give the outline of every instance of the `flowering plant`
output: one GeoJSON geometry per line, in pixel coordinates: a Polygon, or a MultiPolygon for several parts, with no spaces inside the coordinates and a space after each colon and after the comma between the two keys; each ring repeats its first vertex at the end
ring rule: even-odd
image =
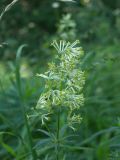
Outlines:
{"type": "Polygon", "coordinates": [[[41,115],[42,124],[46,124],[46,120],[49,120],[51,114],[58,112],[62,113],[60,114],[65,114],[66,119],[65,117],[66,122],[69,126],[73,128],[73,124],[75,123],[79,123],[81,120],[80,114],[77,114],[76,110],[77,110],[83,105],[84,101],[82,91],[85,81],[84,73],[80,68],[80,59],[83,54],[83,52],[82,48],[76,45],[80,42],[77,40],[73,43],[68,42],[64,41],[61,40],[58,45],[57,41],[53,41],[52,46],[54,46],[58,53],[55,59],[55,62],[50,63],[49,66],[49,70],[43,74],[36,74],[39,76],[45,79],[45,90],[43,94],[41,94],[41,95],[36,106],[37,114],[41,115]]]}

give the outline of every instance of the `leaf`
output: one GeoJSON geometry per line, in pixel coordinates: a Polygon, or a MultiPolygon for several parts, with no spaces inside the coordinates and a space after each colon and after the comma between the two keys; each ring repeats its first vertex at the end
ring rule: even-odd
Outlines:
{"type": "Polygon", "coordinates": [[[53,138],[54,136],[55,138],[54,134],[53,134],[41,129],[36,130],[39,131],[43,133],[49,137],[53,138]]]}
{"type": "Polygon", "coordinates": [[[27,46],[27,44],[23,44],[18,48],[16,56],[16,59],[20,59],[23,48],[27,46]]]}
{"type": "Polygon", "coordinates": [[[19,93],[20,97],[22,97],[22,91],[21,86],[22,88],[21,83],[20,70],[20,60],[23,48],[27,46],[28,45],[24,44],[20,46],[17,51],[16,56],[16,71],[15,72],[16,76],[16,80],[19,93]]]}
{"type": "Polygon", "coordinates": [[[38,74],[36,75],[46,79],[49,79],[49,77],[43,74],[38,74]]]}
{"type": "Polygon", "coordinates": [[[13,156],[16,157],[16,155],[15,151],[12,149],[13,148],[3,142],[1,140],[0,142],[4,149],[7,149],[5,150],[13,156]]]}
{"type": "Polygon", "coordinates": [[[7,134],[13,136],[17,136],[11,132],[6,132],[2,131],[4,132],[0,132],[0,135],[7,134]]]}
{"type": "Polygon", "coordinates": [[[40,148],[40,150],[38,150],[38,156],[39,156],[48,150],[54,148],[56,146],[53,145],[49,146],[49,145],[43,148],[40,148]]]}
{"type": "Polygon", "coordinates": [[[112,128],[105,129],[98,132],[94,134],[90,137],[85,140],[78,145],[82,145],[88,143],[97,137],[104,133],[107,133],[115,131],[119,129],[120,129],[119,127],[110,127],[112,128]]]}
{"type": "Polygon", "coordinates": [[[51,139],[49,138],[45,138],[47,139],[42,139],[38,141],[36,145],[35,144],[34,148],[39,148],[37,147],[41,148],[39,147],[43,148],[43,146],[49,144],[47,143],[51,142],[51,139]]]}
{"type": "Polygon", "coordinates": [[[93,148],[86,147],[72,146],[68,145],[60,144],[60,147],[65,148],[66,148],[73,151],[86,150],[93,150],[93,148]]]}

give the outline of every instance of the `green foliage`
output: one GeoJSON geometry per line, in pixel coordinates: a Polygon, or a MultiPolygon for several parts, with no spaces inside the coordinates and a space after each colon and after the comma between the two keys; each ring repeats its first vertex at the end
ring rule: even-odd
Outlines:
{"type": "Polygon", "coordinates": [[[70,1],[40,0],[35,0],[30,2],[26,0],[21,0],[14,4],[12,0],[0,0],[0,13],[3,13],[0,23],[0,160],[33,160],[31,159],[55,160],[59,158],[61,160],[111,160],[120,160],[120,141],[119,116],[120,110],[119,106],[120,100],[120,75],[119,71],[120,65],[120,35],[120,11],[119,0],[78,0],[70,1]],[[70,77],[62,76],[62,72],[59,68],[61,60],[65,64],[72,52],[70,52],[70,43],[67,50],[63,54],[61,48],[57,49],[58,55],[53,47],[49,47],[50,42],[54,39],[58,41],[53,43],[54,47],[60,46],[59,41],[66,46],[68,41],[72,42],[76,39],[80,39],[82,45],[85,51],[82,59],[73,58],[72,60],[78,60],[75,68],[79,74],[75,77],[70,71],[70,67],[63,69],[69,73],[70,77]],[[38,99],[47,94],[55,94],[49,98],[50,103],[54,101],[57,105],[53,108],[47,103],[49,107],[45,107],[44,111],[47,115],[40,117],[43,110],[39,104],[36,106],[38,99]],[[72,109],[72,116],[77,115],[84,120],[80,123],[70,125],[69,113],[72,109]],[[80,77],[87,79],[83,90],[75,90],[75,85],[82,85],[75,80],[80,77]],[[70,97],[74,93],[65,89],[69,84],[75,91],[71,101],[66,102],[63,97],[67,97],[69,91],[70,97]],[[85,100],[76,101],[75,96],[77,92],[83,93],[85,100]],[[71,103],[80,104],[80,106],[73,109],[69,107],[71,103]],[[41,78],[35,76],[37,72],[45,74],[40,74],[41,78]],[[76,131],[72,130],[69,126],[75,127],[76,131]],[[74,81],[74,85],[70,82],[72,77],[74,81]],[[60,107],[63,102],[68,104],[60,107]],[[49,92],[51,87],[54,92],[49,92]],[[65,90],[64,96],[60,95],[65,90]],[[23,44],[29,44],[25,48],[23,44]],[[17,56],[16,60],[16,51],[18,47],[17,56]],[[61,74],[62,80],[58,79],[61,74]],[[41,117],[44,120],[42,125],[41,117]],[[53,61],[50,65],[47,63],[53,61]],[[60,88],[59,83],[63,86],[60,88]],[[50,70],[54,75],[50,74],[50,70]],[[84,107],[80,107],[84,103],[84,107]],[[48,73],[46,71],[48,67],[48,73]]]}

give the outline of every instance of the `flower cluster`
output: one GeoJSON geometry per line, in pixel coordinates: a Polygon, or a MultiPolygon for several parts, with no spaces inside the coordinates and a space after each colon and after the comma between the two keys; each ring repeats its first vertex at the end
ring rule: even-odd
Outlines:
{"type": "Polygon", "coordinates": [[[81,57],[84,53],[81,47],[77,47],[77,44],[80,42],[77,40],[73,43],[68,42],[64,41],[61,40],[58,45],[57,41],[53,41],[52,46],[54,46],[58,53],[56,57],[55,64],[54,62],[49,64],[49,70],[43,74],[39,74],[37,75],[45,79],[45,90],[43,94],[40,97],[36,106],[36,110],[40,110],[42,116],[42,122],[45,123],[44,120],[46,120],[49,118],[50,114],[54,114],[54,109],[59,108],[65,110],[66,110],[67,116],[67,122],[72,128],[72,124],[81,121],[81,117],[80,116],[76,111],[77,110],[82,106],[84,102],[84,98],[82,92],[83,87],[85,82],[84,72],[80,69],[80,61],[81,57]],[[48,116],[46,119],[46,115],[48,116]]]}

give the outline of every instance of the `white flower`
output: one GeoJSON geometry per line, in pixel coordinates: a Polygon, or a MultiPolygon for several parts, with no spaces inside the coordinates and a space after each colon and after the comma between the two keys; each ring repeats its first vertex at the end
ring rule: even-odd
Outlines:
{"type": "Polygon", "coordinates": [[[60,4],[61,3],[55,2],[53,4],[52,2],[52,7],[55,8],[59,8],[60,4]]]}

